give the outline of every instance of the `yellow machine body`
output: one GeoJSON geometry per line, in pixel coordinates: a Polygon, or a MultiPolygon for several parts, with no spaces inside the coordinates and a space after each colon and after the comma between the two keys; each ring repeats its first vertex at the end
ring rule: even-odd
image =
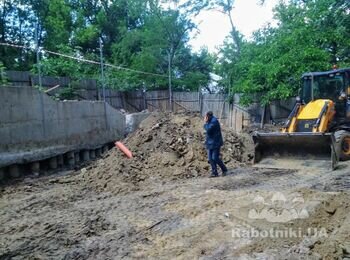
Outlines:
{"type": "Polygon", "coordinates": [[[312,101],[305,105],[300,105],[299,109],[291,119],[291,123],[287,126],[282,129],[282,133],[305,132],[311,132],[315,133],[319,132],[324,133],[329,129],[329,126],[333,119],[335,114],[335,108],[334,110],[335,105],[333,101],[325,99],[318,100],[312,101]],[[298,124],[304,124],[302,128],[297,128],[298,124]],[[311,124],[314,120],[315,124],[311,124]],[[304,129],[304,131],[300,131],[300,129],[304,129]],[[317,120],[318,124],[316,126],[317,120]]]}
{"type": "Polygon", "coordinates": [[[307,120],[318,118],[322,110],[325,103],[326,102],[330,102],[334,103],[330,100],[315,100],[317,101],[312,101],[307,104],[308,105],[303,106],[303,107],[298,115],[298,119],[303,120],[309,119],[307,120]]]}
{"type": "Polygon", "coordinates": [[[338,69],[333,67],[333,70],[321,72],[308,72],[303,74],[301,78],[302,83],[297,101],[293,109],[288,118],[279,132],[266,133],[262,132],[256,132],[252,135],[255,146],[255,154],[254,161],[257,166],[277,168],[289,168],[296,165],[289,163],[293,160],[302,167],[314,164],[314,163],[324,161],[325,165],[317,164],[322,168],[328,164],[334,169],[339,160],[350,160],[350,68],[338,69]],[[285,162],[279,167],[273,167],[278,161],[285,162]]]}
{"type": "Polygon", "coordinates": [[[333,101],[328,99],[320,99],[311,101],[307,104],[297,104],[293,110],[284,126],[279,133],[254,133],[253,138],[255,145],[255,163],[259,162],[263,167],[282,168],[288,167],[293,168],[300,166],[305,167],[318,161],[318,167],[324,167],[329,164],[334,169],[338,161],[337,155],[335,154],[333,144],[335,142],[333,133],[328,132],[331,123],[335,115],[335,105],[333,101]],[[283,162],[280,166],[275,164],[278,160],[283,162]],[[296,163],[290,164],[294,158],[296,163]]]}

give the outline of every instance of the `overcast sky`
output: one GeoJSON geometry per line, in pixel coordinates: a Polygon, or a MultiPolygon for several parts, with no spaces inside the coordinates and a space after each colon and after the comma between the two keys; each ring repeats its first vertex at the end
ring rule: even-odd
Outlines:
{"type": "MultiPolygon", "coordinates": [[[[258,0],[235,0],[235,7],[232,12],[232,16],[234,20],[234,23],[238,30],[248,38],[251,36],[252,32],[262,27],[269,22],[273,24],[273,17],[272,10],[278,1],[279,0],[267,0],[265,4],[262,6],[258,4],[258,0]]],[[[201,46],[207,46],[210,52],[216,52],[218,47],[223,43],[224,39],[230,32],[230,25],[228,17],[217,11],[204,11],[194,20],[198,24],[199,32],[195,39],[191,39],[190,43],[196,51],[200,49],[201,46]]]]}

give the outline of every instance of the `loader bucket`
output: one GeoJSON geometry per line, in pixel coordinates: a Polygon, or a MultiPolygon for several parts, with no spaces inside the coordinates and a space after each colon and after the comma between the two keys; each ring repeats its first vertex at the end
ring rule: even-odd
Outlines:
{"type": "Polygon", "coordinates": [[[253,136],[253,140],[255,145],[255,152],[254,163],[259,167],[275,168],[292,169],[296,169],[306,167],[313,167],[334,170],[338,162],[338,156],[335,152],[334,146],[335,140],[333,133],[260,133],[256,132],[253,136]]]}

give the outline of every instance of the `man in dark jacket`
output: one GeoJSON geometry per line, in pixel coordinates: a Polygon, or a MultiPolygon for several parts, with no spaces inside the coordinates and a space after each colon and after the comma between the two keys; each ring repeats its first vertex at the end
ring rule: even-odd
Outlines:
{"type": "Polygon", "coordinates": [[[217,177],[218,175],[217,168],[217,164],[221,168],[223,177],[227,174],[227,169],[226,167],[220,158],[220,148],[223,144],[223,140],[222,136],[221,129],[219,122],[216,117],[213,116],[213,113],[214,112],[210,111],[206,113],[205,120],[204,128],[206,131],[206,143],[205,141],[206,148],[208,152],[208,160],[211,166],[212,172],[210,177],[217,177]]]}

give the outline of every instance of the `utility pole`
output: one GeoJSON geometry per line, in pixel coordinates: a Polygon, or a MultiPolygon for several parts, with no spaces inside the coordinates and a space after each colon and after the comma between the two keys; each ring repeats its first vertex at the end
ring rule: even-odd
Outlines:
{"type": "Polygon", "coordinates": [[[104,105],[105,124],[106,130],[110,129],[109,128],[109,124],[107,114],[106,93],[105,95],[105,81],[104,68],[103,51],[102,36],[99,37],[100,56],[101,74],[102,90],[104,105]]]}
{"type": "Polygon", "coordinates": [[[143,110],[147,109],[147,105],[146,92],[147,90],[145,82],[143,82],[143,87],[142,91],[143,95],[143,104],[144,102],[143,106],[143,110]]]}
{"type": "Polygon", "coordinates": [[[105,88],[105,80],[104,69],[103,52],[102,39],[100,36],[99,40],[100,54],[101,76],[102,88],[103,101],[105,102],[106,101],[105,88]]]}
{"type": "Polygon", "coordinates": [[[40,57],[39,40],[39,23],[38,21],[36,27],[35,31],[35,35],[36,49],[36,54],[37,66],[38,72],[39,84],[40,90],[42,87],[42,77],[41,72],[40,57]]]}
{"type": "Polygon", "coordinates": [[[171,70],[172,64],[170,63],[172,63],[171,59],[172,59],[171,57],[173,49],[172,46],[171,48],[168,52],[168,75],[169,73],[168,77],[169,91],[169,102],[170,110],[173,111],[172,98],[172,79],[171,70]]]}

